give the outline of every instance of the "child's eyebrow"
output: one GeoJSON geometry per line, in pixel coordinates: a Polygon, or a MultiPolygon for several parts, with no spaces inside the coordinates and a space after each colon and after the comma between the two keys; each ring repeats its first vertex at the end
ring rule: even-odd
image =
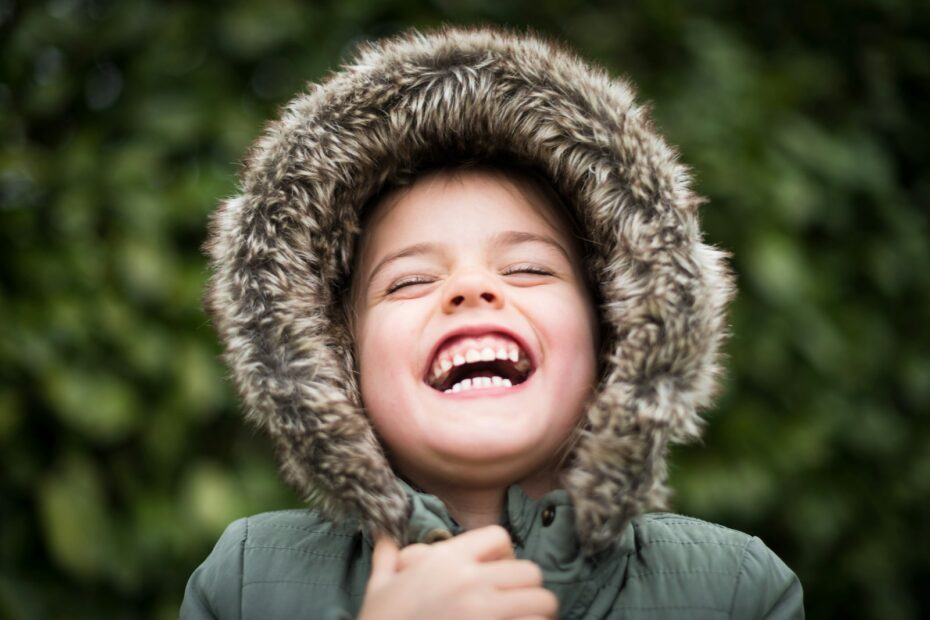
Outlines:
{"type": "Polygon", "coordinates": [[[428,242],[414,244],[400,250],[387,255],[374,267],[368,279],[368,285],[372,282],[379,271],[392,262],[402,258],[430,254],[441,254],[441,248],[440,244],[428,242]]]}
{"type": "Polygon", "coordinates": [[[543,243],[557,249],[571,264],[572,260],[567,250],[554,238],[548,235],[544,234],[521,231],[504,231],[493,236],[491,240],[491,245],[496,247],[517,245],[524,243],[543,243]]]}
{"type": "MultiPolygon", "coordinates": [[[[541,243],[557,249],[571,264],[572,260],[566,249],[556,240],[548,235],[523,231],[503,231],[492,236],[488,244],[493,247],[504,247],[528,243],[541,243]]],[[[421,242],[403,248],[384,257],[372,270],[367,282],[369,286],[380,271],[390,263],[402,258],[425,255],[439,255],[443,253],[444,245],[431,242],[421,242]]]]}

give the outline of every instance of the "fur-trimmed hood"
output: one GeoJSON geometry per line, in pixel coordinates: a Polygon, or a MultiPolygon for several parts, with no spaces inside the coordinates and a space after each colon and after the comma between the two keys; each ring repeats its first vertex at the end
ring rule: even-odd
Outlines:
{"type": "Polygon", "coordinates": [[[275,442],[284,478],[328,517],[356,514],[365,526],[404,539],[409,502],[364,413],[358,389],[352,343],[341,309],[359,230],[359,210],[387,182],[444,154],[473,158],[510,157],[540,168],[568,203],[586,238],[587,262],[598,290],[604,342],[599,386],[586,412],[586,424],[564,475],[564,486],[573,500],[579,537],[586,551],[597,551],[617,540],[632,517],[663,506],[667,496],[665,455],[668,443],[696,439],[701,429],[700,410],[710,405],[717,386],[719,350],[726,334],[725,309],[734,289],[724,253],[701,242],[697,211],[702,199],[691,190],[689,172],[655,130],[628,83],[605,74],[558,45],[538,37],[494,29],[444,29],[424,34],[415,31],[364,46],[354,61],[292,100],[253,146],[247,158],[238,195],[224,201],[212,216],[206,247],[213,271],[204,300],[225,347],[225,356],[250,419],[268,432],[275,442]]]}

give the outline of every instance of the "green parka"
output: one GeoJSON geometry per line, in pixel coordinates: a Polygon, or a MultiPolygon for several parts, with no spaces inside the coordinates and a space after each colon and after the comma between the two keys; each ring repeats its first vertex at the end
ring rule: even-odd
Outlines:
{"type": "Polygon", "coordinates": [[[205,563],[192,575],[181,614],[185,618],[303,618],[352,616],[359,607],[370,566],[371,532],[385,532],[404,544],[456,530],[440,500],[412,491],[396,476],[366,416],[360,394],[345,299],[364,207],[387,183],[401,182],[421,168],[466,160],[514,161],[545,176],[559,195],[578,233],[600,321],[599,381],[587,405],[558,490],[535,502],[511,486],[502,522],[511,530],[518,555],[541,565],[547,586],[559,595],[562,618],[651,617],[802,618],[801,588],[793,574],[757,539],[717,526],[669,514],[648,514],[666,506],[666,446],[700,436],[700,411],[712,404],[720,377],[719,352],[726,335],[725,309],[735,290],[725,253],[702,241],[697,210],[704,200],[692,190],[689,171],[656,130],[629,83],[592,66],[558,44],[536,36],[493,29],[447,28],[424,34],[415,31],[362,46],[355,60],[293,99],[250,149],[238,193],[223,201],[212,217],[207,249],[213,271],[205,299],[249,419],[266,431],[275,443],[283,477],[312,502],[313,510],[258,515],[232,524],[205,563]]]}
{"type": "MultiPolygon", "coordinates": [[[[674,514],[656,512],[631,520],[620,544],[589,558],[582,553],[575,533],[574,512],[566,491],[556,490],[538,501],[527,497],[516,484],[509,489],[502,522],[511,534],[517,557],[532,560],[543,569],[544,585],[559,597],[561,619],[748,619],[791,620],[803,618],[802,587],[793,572],[758,539],[721,526],[674,514]]],[[[181,613],[182,620],[231,620],[352,619],[361,607],[371,565],[372,538],[351,519],[336,525],[307,510],[293,510],[262,514],[239,520],[228,527],[208,559],[196,570],[189,581],[181,613]]],[[[459,532],[437,497],[411,492],[413,510],[409,526],[409,542],[431,542],[459,532]]]]}

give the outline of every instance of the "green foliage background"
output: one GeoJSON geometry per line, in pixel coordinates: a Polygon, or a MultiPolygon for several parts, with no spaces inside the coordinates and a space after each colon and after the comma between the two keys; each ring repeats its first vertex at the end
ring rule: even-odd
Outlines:
{"type": "Polygon", "coordinates": [[[238,162],[252,139],[290,96],[338,65],[357,42],[415,25],[488,22],[536,29],[566,41],[585,55],[632,79],[653,106],[660,128],[694,168],[699,190],[711,200],[702,210],[708,240],[732,251],[739,280],[726,390],[710,419],[705,445],[676,450],[671,467],[678,510],[758,534],[801,575],[810,617],[919,618],[930,612],[930,329],[930,178],[926,146],[930,140],[930,3],[893,0],[797,2],[667,1],[348,0],[302,4],[281,0],[188,3],[147,0],[0,1],[0,618],[173,618],[187,578],[229,521],[249,513],[297,505],[277,478],[270,447],[244,425],[211,328],[198,304],[207,273],[200,250],[209,210],[234,189],[238,162]]]}

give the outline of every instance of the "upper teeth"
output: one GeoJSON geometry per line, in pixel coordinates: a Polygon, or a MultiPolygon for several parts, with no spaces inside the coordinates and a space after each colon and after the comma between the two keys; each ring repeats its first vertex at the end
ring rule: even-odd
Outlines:
{"type": "Polygon", "coordinates": [[[525,352],[513,341],[505,337],[493,334],[475,338],[469,337],[457,339],[442,348],[434,359],[431,370],[431,382],[434,386],[443,382],[448,376],[452,368],[481,361],[508,360],[516,365],[521,372],[527,372],[530,367],[530,362],[525,352]]]}

